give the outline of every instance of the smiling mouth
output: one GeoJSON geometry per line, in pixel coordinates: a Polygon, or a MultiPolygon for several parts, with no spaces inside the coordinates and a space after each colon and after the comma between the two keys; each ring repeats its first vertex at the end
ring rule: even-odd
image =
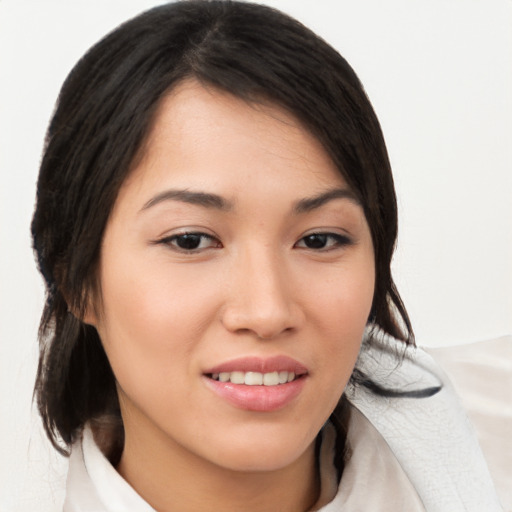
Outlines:
{"type": "Polygon", "coordinates": [[[203,375],[209,388],[222,399],[239,409],[255,412],[274,412],[285,408],[294,402],[304,388],[309,373],[306,367],[292,358],[285,356],[277,356],[268,358],[254,357],[241,358],[223,363],[215,367],[209,368],[203,375]]]}
{"type": "Polygon", "coordinates": [[[230,372],[224,372],[207,374],[207,376],[213,380],[225,383],[229,382],[233,384],[252,386],[277,386],[289,383],[302,377],[302,375],[297,375],[292,371],[277,371],[265,373],[255,372],[234,371],[230,372]]]}

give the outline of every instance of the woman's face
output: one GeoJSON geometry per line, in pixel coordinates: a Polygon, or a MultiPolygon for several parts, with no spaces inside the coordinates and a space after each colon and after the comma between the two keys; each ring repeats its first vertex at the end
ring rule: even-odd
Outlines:
{"type": "Polygon", "coordinates": [[[164,99],[151,132],[144,157],[122,187],[107,226],[101,250],[100,271],[101,296],[85,318],[97,328],[116,377],[126,435],[126,452],[133,442],[144,448],[144,453],[174,453],[234,470],[272,470],[286,467],[305,454],[336,405],[353,370],[374,293],[374,258],[370,232],[362,209],[320,144],[291,116],[277,107],[252,106],[226,93],[186,81],[164,99]]]}

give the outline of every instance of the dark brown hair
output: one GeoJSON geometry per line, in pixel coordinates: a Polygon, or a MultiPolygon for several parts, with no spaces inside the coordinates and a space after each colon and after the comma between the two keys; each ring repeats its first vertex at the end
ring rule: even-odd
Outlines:
{"type": "Polygon", "coordinates": [[[48,436],[58,451],[65,452],[58,439],[69,446],[87,421],[105,414],[120,415],[114,377],[96,330],[80,321],[87,292],[94,288],[102,236],[119,190],[140,151],[162,97],[178,83],[190,77],[253,103],[274,103],[291,112],[320,141],[363,206],[372,235],[376,266],[376,287],[369,323],[409,344],[413,341],[410,323],[391,276],[390,263],[397,236],[397,208],[391,169],[379,123],[361,84],[351,67],[335,50],[300,23],[270,7],[243,2],[192,0],[159,6],[123,24],[90,49],[70,73],[63,86],[49,127],[37,187],[37,202],[32,224],[33,242],[40,270],[46,282],[47,296],[40,329],[40,358],[35,389],[38,405],[48,436]]]}

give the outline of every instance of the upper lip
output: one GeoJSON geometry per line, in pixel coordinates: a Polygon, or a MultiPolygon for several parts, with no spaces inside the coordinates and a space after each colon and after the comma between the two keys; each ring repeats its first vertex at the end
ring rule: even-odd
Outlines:
{"type": "Polygon", "coordinates": [[[269,373],[283,371],[293,372],[297,375],[302,375],[308,373],[308,369],[303,365],[292,358],[282,355],[270,357],[259,357],[255,356],[239,358],[224,362],[207,369],[203,374],[212,374],[216,373],[240,371],[245,372],[250,372],[269,373]]]}

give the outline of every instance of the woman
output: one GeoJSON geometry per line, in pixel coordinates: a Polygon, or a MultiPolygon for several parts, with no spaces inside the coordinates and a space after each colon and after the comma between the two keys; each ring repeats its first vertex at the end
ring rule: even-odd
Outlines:
{"type": "Polygon", "coordinates": [[[341,56],[299,23],[270,8],[246,3],[190,1],[155,8],[118,28],[89,51],[65,81],[50,127],[40,173],[32,231],[39,264],[47,286],[47,300],[41,326],[41,356],[35,391],[49,438],[59,451],[72,450],[65,510],[408,510],[500,510],[484,462],[447,383],[427,355],[414,351],[411,324],[391,278],[390,263],[397,232],[396,203],[391,172],[379,124],[356,75],[341,56]]]}

